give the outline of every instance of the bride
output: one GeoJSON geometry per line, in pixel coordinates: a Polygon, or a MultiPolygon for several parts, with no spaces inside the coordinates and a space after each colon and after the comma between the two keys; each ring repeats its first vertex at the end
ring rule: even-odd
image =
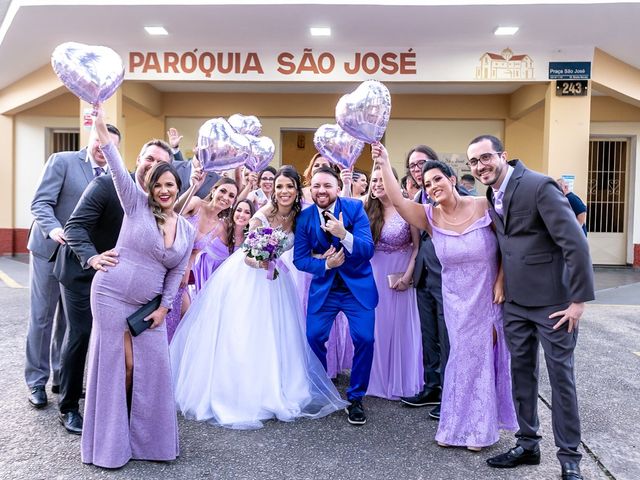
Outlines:
{"type": "MultiPolygon", "coordinates": [[[[319,418],[346,406],[327,376],[320,362],[308,346],[304,331],[305,319],[292,276],[282,266],[275,280],[267,279],[267,264],[247,257],[241,249],[226,260],[206,283],[181,322],[170,345],[170,353],[176,404],[185,417],[236,429],[253,429],[262,427],[262,421],[274,418],[284,421],[291,421],[298,417],[319,418]]],[[[276,176],[273,200],[255,213],[249,228],[267,227],[280,228],[288,234],[287,248],[292,249],[296,215],[301,209],[302,194],[299,176],[292,167],[282,167],[276,176]]]]}

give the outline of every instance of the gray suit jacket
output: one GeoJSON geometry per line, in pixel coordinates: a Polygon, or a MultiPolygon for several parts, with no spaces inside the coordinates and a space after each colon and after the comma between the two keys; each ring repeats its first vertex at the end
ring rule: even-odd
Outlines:
{"type": "MultiPolygon", "coordinates": [[[[179,174],[182,184],[179,194],[181,195],[189,189],[191,173],[191,160],[184,160],[180,150],[174,154],[174,159],[173,164],[179,174]]],[[[212,188],[219,178],[219,175],[214,172],[205,172],[206,177],[204,183],[194,195],[204,199],[210,192],[212,188]]]]}
{"type": "MultiPolygon", "coordinates": [[[[505,300],[526,307],[538,307],[556,305],[571,302],[584,302],[594,299],[593,271],[587,241],[566,199],[554,179],[528,169],[517,159],[509,162],[515,169],[507,185],[503,200],[503,218],[491,207],[490,214],[496,226],[496,231],[500,247],[505,277],[505,300]]],[[[487,197],[493,208],[493,189],[488,188],[487,197]]]]}
{"type": "Polygon", "coordinates": [[[53,229],[58,227],[62,228],[68,219],[85,189],[94,176],[91,164],[87,158],[87,152],[86,148],[76,152],[62,152],[54,154],[47,161],[38,187],[31,204],[31,210],[34,220],[29,234],[28,249],[34,254],[48,259],[53,253],[58,243],[49,238],[49,234],[53,229]]]}

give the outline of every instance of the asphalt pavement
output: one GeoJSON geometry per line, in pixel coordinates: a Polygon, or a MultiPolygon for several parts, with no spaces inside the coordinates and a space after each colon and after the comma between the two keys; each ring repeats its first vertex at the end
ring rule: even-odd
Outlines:
{"type": "MultiPolygon", "coordinates": [[[[486,458],[506,450],[514,444],[513,434],[504,432],[498,444],[475,454],[464,449],[438,447],[434,440],[438,422],[429,419],[425,408],[407,408],[397,402],[365,397],[368,423],[361,427],[349,426],[342,411],[320,420],[301,420],[290,423],[270,421],[261,430],[237,431],[179,419],[181,455],[174,463],[134,461],[117,470],[106,470],[82,464],[80,460],[80,438],[66,433],[57,420],[56,398],[47,387],[50,402],[47,408],[37,411],[29,405],[23,376],[24,346],[28,317],[28,268],[24,257],[0,257],[0,393],[3,399],[0,406],[0,479],[327,479],[556,479],[560,478],[551,428],[550,391],[542,357],[539,409],[542,437],[542,461],[540,465],[507,470],[490,469],[485,462],[486,458]]],[[[582,322],[576,357],[576,372],[582,423],[584,457],[581,466],[585,479],[640,479],[640,394],[640,271],[629,269],[596,269],[597,300],[587,306],[582,322]]],[[[343,391],[349,380],[341,376],[337,382],[343,391]]]]}

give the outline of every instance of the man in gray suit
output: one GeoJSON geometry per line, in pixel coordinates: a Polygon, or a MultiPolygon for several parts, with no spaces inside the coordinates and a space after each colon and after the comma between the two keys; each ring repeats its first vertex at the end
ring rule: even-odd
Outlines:
{"type": "Polygon", "coordinates": [[[528,169],[519,160],[507,161],[507,155],[500,140],[490,135],[483,135],[472,140],[467,151],[469,165],[474,176],[488,187],[487,197],[492,207],[490,213],[495,225],[501,253],[505,284],[504,329],[511,356],[513,396],[519,424],[516,446],[507,452],[486,460],[491,467],[510,468],[523,464],[538,464],[540,460],[537,407],[538,381],[538,355],[539,343],[543,347],[552,390],[552,421],[558,460],[561,464],[563,480],[582,480],[579,467],[580,427],[574,371],[574,349],[576,345],[579,321],[584,309],[584,302],[594,299],[593,271],[587,242],[566,199],[553,179],[528,169]]]}
{"type": "MultiPolygon", "coordinates": [[[[43,408],[48,401],[45,389],[51,370],[53,374],[52,392],[57,393],[59,386],[59,354],[64,335],[64,320],[60,301],[60,292],[58,280],[53,276],[53,263],[49,261],[58,246],[65,243],[63,227],[88,184],[93,178],[106,172],[105,168],[106,162],[99,148],[99,142],[96,136],[92,134],[87,147],[77,152],[63,152],[54,154],[48,159],[39,184],[31,204],[31,210],[34,220],[29,236],[28,247],[30,251],[30,317],[27,335],[26,350],[25,380],[30,390],[29,401],[36,408],[43,408]],[[58,306],[54,339],[52,339],[52,330],[56,306],[58,306]]],[[[114,142],[119,143],[119,132],[113,126],[109,126],[114,142]]]]}

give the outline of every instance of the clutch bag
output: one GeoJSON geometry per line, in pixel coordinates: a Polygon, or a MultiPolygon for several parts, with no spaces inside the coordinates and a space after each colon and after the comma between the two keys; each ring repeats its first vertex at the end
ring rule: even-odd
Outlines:
{"type": "Polygon", "coordinates": [[[387,275],[388,284],[389,288],[393,288],[393,287],[396,283],[396,282],[402,278],[404,274],[405,273],[402,272],[398,273],[394,273],[387,275]]]}
{"type": "Polygon", "coordinates": [[[153,322],[143,320],[160,307],[162,295],[158,295],[149,302],[141,307],[132,314],[126,318],[128,326],[132,336],[137,336],[151,326],[153,322]]]}

